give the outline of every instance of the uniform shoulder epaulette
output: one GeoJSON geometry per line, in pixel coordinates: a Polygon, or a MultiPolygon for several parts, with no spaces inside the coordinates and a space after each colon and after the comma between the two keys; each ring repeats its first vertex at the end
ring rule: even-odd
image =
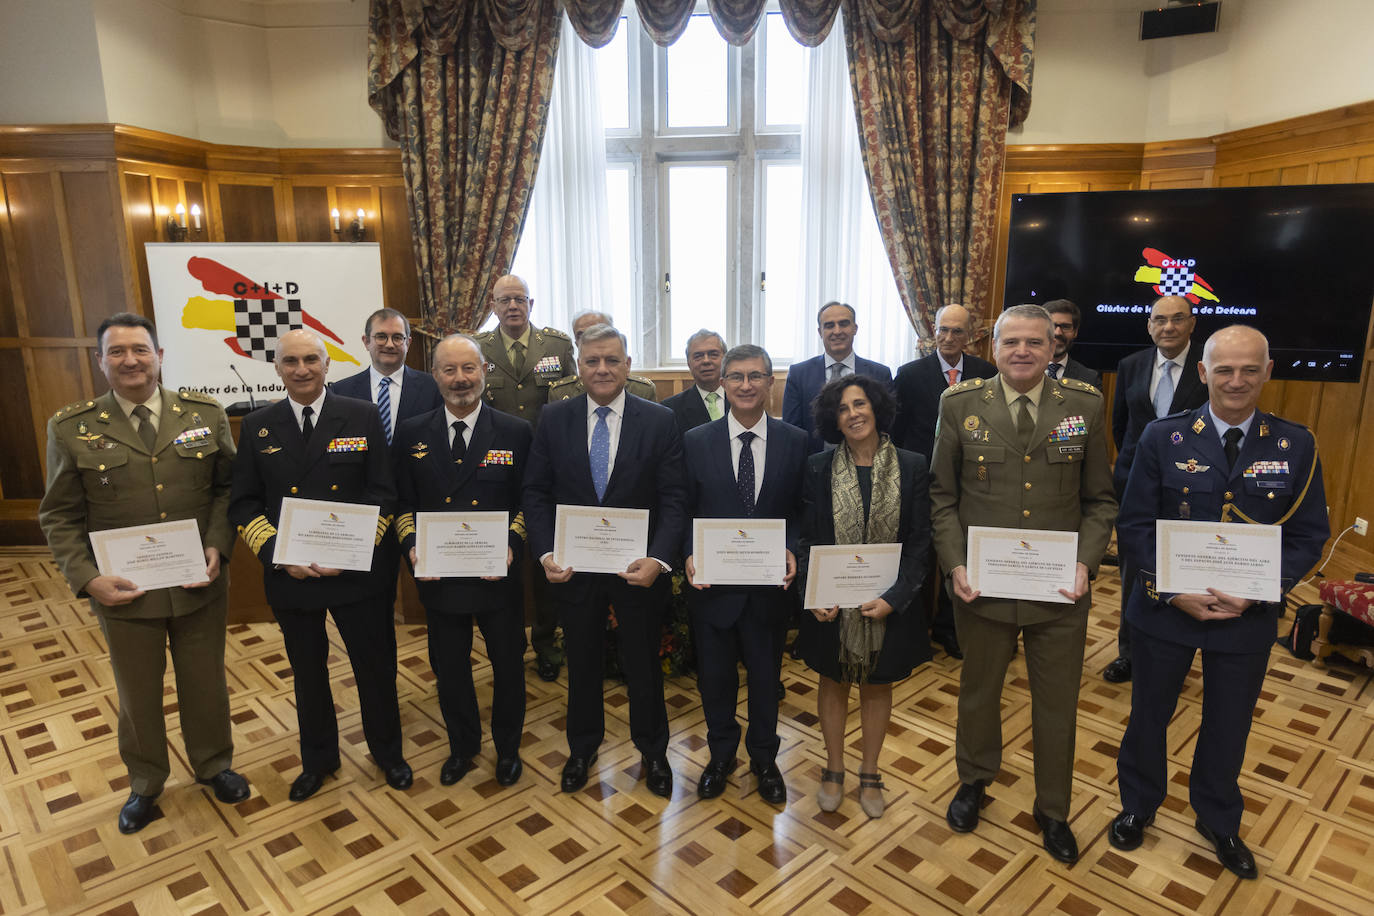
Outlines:
{"type": "Polygon", "coordinates": [[[985,380],[981,378],[972,378],[963,380],[948,388],[945,394],[955,394],[970,390],[974,390],[980,388],[984,385],[985,380]]]}
{"type": "Polygon", "coordinates": [[[627,374],[628,379],[644,383],[652,386],[654,384],[653,380],[641,375],[631,374],[627,374]]]}
{"type": "Polygon", "coordinates": [[[178,395],[183,399],[209,404],[219,404],[218,400],[213,396],[206,393],[191,389],[182,388],[178,390],[178,395]]]}
{"type": "Polygon", "coordinates": [[[478,332],[473,335],[474,339],[480,342],[485,342],[491,340],[494,336],[496,332],[495,330],[484,331],[478,332]]]}
{"type": "Polygon", "coordinates": [[[83,400],[67,405],[60,409],[54,414],[52,419],[57,420],[65,417],[72,416],[82,413],[95,407],[95,402],[92,400],[83,400]]]}
{"type": "Polygon", "coordinates": [[[1091,384],[1077,379],[1069,378],[1063,378],[1059,380],[1061,386],[1088,393],[1101,397],[1101,391],[1091,384]]]}
{"type": "Polygon", "coordinates": [[[580,381],[580,377],[575,375],[562,378],[555,381],[550,384],[550,389],[560,388],[576,384],[580,381]]]}
{"type": "Polygon", "coordinates": [[[540,330],[540,333],[564,340],[571,341],[571,337],[568,333],[556,328],[549,327],[545,327],[540,330]]]}

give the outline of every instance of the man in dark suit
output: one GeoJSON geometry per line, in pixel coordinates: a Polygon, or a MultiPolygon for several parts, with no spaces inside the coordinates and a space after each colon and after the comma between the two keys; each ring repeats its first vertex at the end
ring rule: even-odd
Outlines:
{"type": "MultiPolygon", "coordinates": [[[[892,438],[896,446],[922,454],[929,462],[933,448],[940,398],[947,388],[966,379],[994,377],[997,371],[995,365],[962,350],[969,343],[972,327],[972,316],[963,306],[950,303],[936,313],[935,328],[936,352],[901,366],[896,376],[895,390],[898,401],[898,413],[893,425],[892,438]]],[[[933,574],[938,560],[933,551],[926,579],[934,585],[936,598],[930,636],[953,658],[963,658],[956,630],[953,607],[944,578],[933,574]]]]}
{"type": "MultiPolygon", "coordinates": [[[[1118,499],[1122,498],[1139,439],[1147,423],[1170,414],[1199,407],[1207,401],[1207,390],[1196,369],[1202,358],[1202,344],[1190,342],[1196,321],[1190,303],[1183,297],[1165,296],[1152,303],[1147,329],[1155,345],[1124,357],[1118,365],[1112,408],[1113,435],[1118,451],[1112,479],[1118,499]]],[[[1103,669],[1103,678],[1112,683],[1128,682],[1132,675],[1131,628],[1126,625],[1123,612],[1118,632],[1118,656],[1103,669]]],[[[1122,586],[1122,611],[1137,578],[1128,557],[1118,549],[1122,586]]]]}
{"type": "MultiPolygon", "coordinates": [[[[293,675],[301,746],[302,772],[290,787],[290,800],[302,801],[313,795],[340,765],[337,723],[328,669],[329,645],[325,627],[325,611],[331,613],[348,652],[357,685],[364,735],[374,759],[391,787],[404,790],[412,784],[412,771],[404,759],[396,686],[397,659],[394,649],[394,629],[387,583],[372,571],[344,571],[319,565],[285,565],[274,560],[282,502],[285,497],[380,506],[375,540],[378,544],[389,526],[395,502],[395,489],[385,434],[375,405],[327,392],[324,383],[329,361],[322,339],[312,331],[299,328],[278,337],[275,366],[289,396],[244,417],[234,469],[229,519],[263,564],[266,597],[281,628],[293,675]]],[[[372,569],[377,569],[377,552],[374,548],[372,569]]]]}
{"type": "Polygon", "coordinates": [[[814,429],[812,403],[821,387],[829,380],[857,373],[877,378],[891,387],[892,379],[890,369],[885,365],[858,357],[852,348],[857,328],[856,311],[846,303],[829,302],[818,311],[818,330],[824,349],[823,354],[792,365],[789,370],[784,391],[783,420],[804,430],[810,437],[809,450],[813,453],[823,450],[825,443],[814,429]]]}
{"type": "Polygon", "coordinates": [[[1102,380],[1099,372],[1070,357],[1068,352],[1078,335],[1081,323],[1081,311],[1075,303],[1066,299],[1056,299],[1044,304],[1054,323],[1054,351],[1046,372],[1052,379],[1070,378],[1085,382],[1101,390],[1102,380]]]}
{"type": "Polygon", "coordinates": [[[665,399],[662,404],[674,411],[680,432],[685,436],[688,430],[723,417],[728,407],[724,387],[721,383],[722,362],[726,349],[723,337],[716,332],[702,328],[689,337],[686,347],[686,358],[694,384],[677,394],[665,399]]]}
{"type": "Polygon", "coordinates": [[[452,785],[474,766],[482,734],[471,666],[473,623],[481,629],[493,675],[491,731],[497,755],[495,777],[501,786],[514,785],[522,772],[519,749],[525,714],[523,595],[520,560],[524,554],[524,518],[520,515],[521,485],[533,436],[529,423],[482,405],[486,366],[478,342],[465,335],[452,335],[440,341],[433,352],[433,372],[446,406],[401,422],[392,448],[398,491],[397,537],[413,566],[417,564],[416,512],[504,512],[509,528],[505,575],[492,577],[417,577],[417,587],[426,611],[430,663],[436,679],[441,711],[449,734],[450,754],[440,771],[440,784],[452,785]]]}
{"type": "Polygon", "coordinates": [[[1205,406],[1170,415],[1147,426],[1138,443],[1118,521],[1119,548],[1139,573],[1127,603],[1126,621],[1132,628],[1133,679],[1131,714],[1117,760],[1122,810],[1109,829],[1108,839],[1117,849],[1135,849],[1168,791],[1167,728],[1198,649],[1202,654],[1202,716],[1187,785],[1198,831],[1213,847],[1221,864],[1241,878],[1257,877],[1253,856],[1239,836],[1244,804],[1238,781],[1254,711],[1263,684],[1284,603],[1248,600],[1212,587],[1198,594],[1160,592],[1153,572],[1166,558],[1156,556],[1156,519],[1167,519],[1281,526],[1280,596],[1314,566],[1330,533],[1320,464],[1313,435],[1304,427],[1256,409],[1273,365],[1264,336],[1253,328],[1237,325],[1215,332],[1206,343],[1199,373],[1210,394],[1205,406]]]}
{"type": "Polygon", "coordinates": [[[672,411],[624,392],[630,364],[623,337],[614,328],[599,324],[585,331],[579,344],[578,364],[587,394],[548,405],[536,434],[525,482],[524,501],[531,552],[542,564],[564,633],[568,668],[567,734],[570,754],[562,773],[561,790],[572,793],[584,786],[604,735],[602,685],[605,620],[610,606],[615,606],[619,654],[628,689],[631,739],[642,755],[642,772],[652,793],[670,798],[673,776],[666,756],[668,726],[658,654],[668,585],[667,573],[679,554],[685,523],[685,490],[681,442],[672,411]],[[554,536],[558,504],[648,509],[649,521],[646,552],[617,575],[579,572],[556,562],[554,536]]]}
{"type": "Polygon", "coordinates": [[[786,521],[786,560],[778,570],[783,586],[698,584],[693,530],[686,531],[686,576],[696,590],[690,601],[698,663],[698,679],[711,757],[698,782],[698,795],[704,799],[720,796],[733,769],[741,732],[736,716],[739,662],[743,661],[747,673],[749,724],[745,744],[761,798],[774,805],[786,802],[786,787],[776,763],[778,703],[775,693],[791,601],[785,590],[795,577],[801,490],[808,450],[806,434],[765,414],[773,382],[771,359],[761,347],[741,344],[724,356],[724,379],[730,405],[729,416],[691,430],[684,439],[689,516],[695,519],[781,519],[786,521]]]}

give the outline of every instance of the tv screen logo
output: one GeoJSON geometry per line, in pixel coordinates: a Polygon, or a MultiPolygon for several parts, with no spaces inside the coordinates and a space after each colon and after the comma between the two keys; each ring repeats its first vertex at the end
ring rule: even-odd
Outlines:
{"type": "Polygon", "coordinates": [[[1150,284],[1158,296],[1180,296],[1185,298],[1193,305],[1197,305],[1203,298],[1216,302],[1220,302],[1211,285],[1195,272],[1196,260],[1191,258],[1186,259],[1172,258],[1157,249],[1147,248],[1141,252],[1148,266],[1139,266],[1134,277],[1134,281],[1150,284]]]}

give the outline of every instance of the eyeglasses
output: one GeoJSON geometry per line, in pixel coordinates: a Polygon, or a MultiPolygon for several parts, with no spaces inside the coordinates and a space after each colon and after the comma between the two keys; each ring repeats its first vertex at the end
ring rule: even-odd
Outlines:
{"type": "Polygon", "coordinates": [[[383,345],[389,342],[396,345],[402,344],[409,339],[408,335],[399,333],[387,334],[378,332],[372,335],[373,341],[379,345],[383,345]]]}
{"type": "Polygon", "coordinates": [[[770,377],[769,375],[764,373],[755,371],[747,374],[736,372],[726,373],[723,377],[724,381],[734,384],[740,384],[747,380],[750,384],[757,384],[770,377]]]}
{"type": "Polygon", "coordinates": [[[935,333],[936,337],[945,336],[960,337],[967,336],[969,332],[967,329],[956,327],[942,327],[936,327],[935,333]]]}
{"type": "Polygon", "coordinates": [[[503,307],[513,304],[524,306],[531,300],[524,296],[502,296],[494,299],[495,303],[503,307]]]}
{"type": "Polygon", "coordinates": [[[1157,327],[1162,327],[1166,325],[1182,325],[1193,319],[1192,314],[1178,314],[1170,316],[1151,316],[1149,319],[1149,325],[1157,327]]]}

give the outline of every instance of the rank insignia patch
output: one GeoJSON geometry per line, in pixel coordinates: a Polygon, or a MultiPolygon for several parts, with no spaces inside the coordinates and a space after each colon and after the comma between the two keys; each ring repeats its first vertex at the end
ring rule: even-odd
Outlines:
{"type": "Polygon", "coordinates": [[[479,467],[494,466],[513,466],[513,450],[503,450],[493,449],[488,451],[484,459],[479,465],[479,467]]]}
{"type": "Polygon", "coordinates": [[[356,437],[338,437],[331,440],[327,447],[327,452],[332,453],[355,452],[366,452],[368,448],[368,441],[366,436],[358,436],[356,437]]]}

